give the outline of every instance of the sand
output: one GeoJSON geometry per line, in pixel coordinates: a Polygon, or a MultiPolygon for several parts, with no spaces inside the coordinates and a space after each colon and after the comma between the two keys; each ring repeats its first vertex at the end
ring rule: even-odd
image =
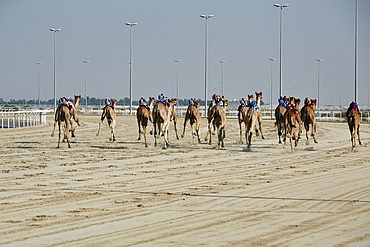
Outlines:
{"type": "MultiPolygon", "coordinates": [[[[206,121],[202,118],[201,129],[202,144],[192,145],[189,125],[184,139],[176,140],[172,125],[170,134],[171,146],[166,150],[162,149],[164,139],[160,139],[158,148],[153,146],[153,136],[148,135],[149,148],[145,148],[143,141],[138,141],[136,118],[132,116],[118,116],[116,132],[117,142],[111,144],[109,130],[106,124],[97,138],[99,115],[80,116],[82,124],[71,144],[70,150],[64,142],[57,150],[57,136],[51,137],[53,115],[48,115],[48,125],[18,129],[0,130],[0,246],[370,246],[370,125],[365,123],[361,125],[363,144],[351,151],[347,123],[318,122],[318,144],[300,142],[294,153],[278,144],[276,131],[271,120],[263,120],[266,141],[253,135],[251,151],[245,151],[245,144],[238,144],[239,128],[236,119],[227,119],[226,148],[219,150],[214,148],[216,144],[216,135],[211,146],[205,143],[206,121]]],[[[182,131],[183,120],[180,116],[178,129],[182,131]]]]}

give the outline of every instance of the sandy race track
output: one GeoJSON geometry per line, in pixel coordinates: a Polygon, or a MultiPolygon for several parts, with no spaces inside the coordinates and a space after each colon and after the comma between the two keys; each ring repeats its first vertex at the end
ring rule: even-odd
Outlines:
{"type": "MultiPolygon", "coordinates": [[[[0,130],[0,197],[0,246],[370,246],[370,124],[361,123],[363,145],[351,150],[347,123],[318,122],[318,144],[300,142],[294,153],[278,144],[276,131],[271,120],[263,121],[266,141],[253,136],[251,151],[244,150],[246,144],[238,144],[239,131],[236,119],[228,119],[226,135],[226,148],[219,150],[215,149],[216,135],[211,146],[205,143],[206,125],[204,118],[201,124],[201,144],[192,145],[189,125],[184,139],[176,140],[172,125],[170,130],[171,146],[164,151],[162,138],[157,148],[153,146],[153,136],[148,135],[149,148],[145,148],[143,141],[138,141],[136,118],[132,116],[118,116],[116,133],[117,143],[109,142],[109,128],[104,124],[100,137],[96,137],[99,115],[80,116],[83,125],[78,129],[69,150],[65,142],[57,149],[57,136],[51,137],[53,115],[48,115],[48,125],[18,129],[0,130]]],[[[183,118],[179,118],[178,130],[182,132],[183,118]]]]}

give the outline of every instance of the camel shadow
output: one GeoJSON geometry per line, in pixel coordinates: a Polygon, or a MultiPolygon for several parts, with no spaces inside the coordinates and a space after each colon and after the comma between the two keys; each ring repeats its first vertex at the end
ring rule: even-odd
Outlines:
{"type": "Polygon", "coordinates": [[[118,150],[127,149],[127,147],[123,147],[121,146],[117,147],[111,146],[90,146],[91,148],[104,149],[110,149],[114,150],[116,149],[118,150]]]}

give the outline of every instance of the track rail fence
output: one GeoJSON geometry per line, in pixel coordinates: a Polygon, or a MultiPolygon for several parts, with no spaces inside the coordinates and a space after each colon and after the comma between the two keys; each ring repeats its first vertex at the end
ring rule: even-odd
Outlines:
{"type": "Polygon", "coordinates": [[[0,127],[1,129],[8,128],[15,128],[33,126],[44,124],[46,124],[46,114],[50,111],[42,110],[31,110],[27,111],[0,111],[0,127]]]}

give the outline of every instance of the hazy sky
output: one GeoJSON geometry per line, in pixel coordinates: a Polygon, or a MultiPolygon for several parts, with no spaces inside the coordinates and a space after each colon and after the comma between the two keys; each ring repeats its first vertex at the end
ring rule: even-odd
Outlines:
{"type": "MultiPolygon", "coordinates": [[[[333,104],[339,105],[340,91],[343,105],[354,99],[354,58],[355,0],[292,0],[281,2],[273,0],[112,0],[106,1],[88,0],[0,0],[0,80],[1,86],[0,97],[4,99],[37,99],[37,65],[40,69],[41,97],[44,101],[53,98],[53,34],[48,28],[62,28],[57,34],[57,97],[78,94],[85,95],[85,64],[81,61],[88,60],[88,96],[93,97],[107,97],[120,99],[129,95],[129,39],[130,29],[124,22],[139,22],[133,29],[133,98],[155,96],[162,92],[169,96],[176,96],[177,64],[173,60],[179,58],[180,98],[200,97],[204,100],[205,19],[199,18],[200,14],[215,15],[209,21],[209,99],[213,93],[221,94],[221,60],[225,60],[224,67],[224,80],[225,96],[229,99],[240,98],[255,91],[264,91],[264,102],[269,102],[271,67],[270,58],[277,58],[273,64],[273,102],[278,98],[279,68],[279,19],[280,9],[272,5],[276,3],[291,5],[283,10],[283,95],[317,98],[318,65],[317,58],[324,59],[320,64],[320,105],[333,104]],[[42,62],[42,66],[35,63],[42,62]]],[[[370,75],[370,0],[359,0],[359,103],[367,106],[370,75]]]]}

